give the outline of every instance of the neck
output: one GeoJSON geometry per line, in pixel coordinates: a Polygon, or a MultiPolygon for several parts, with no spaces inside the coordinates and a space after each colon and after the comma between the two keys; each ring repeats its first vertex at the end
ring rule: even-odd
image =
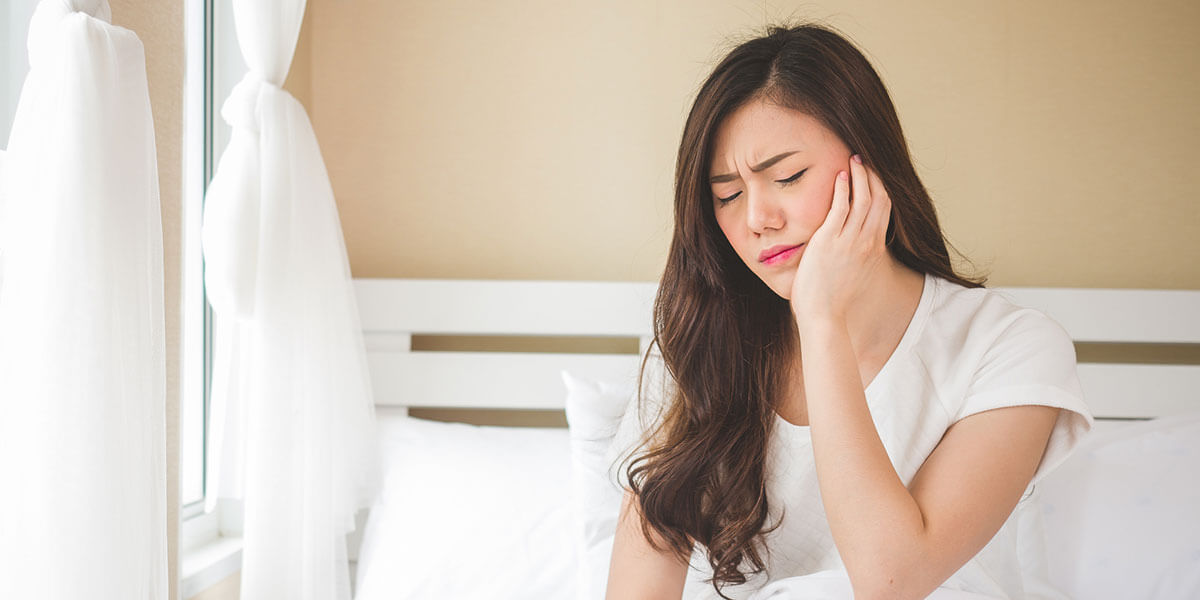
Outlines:
{"type": "Polygon", "coordinates": [[[924,275],[904,265],[889,255],[881,275],[872,280],[870,287],[860,300],[848,310],[846,326],[856,354],[861,358],[868,355],[878,355],[889,356],[899,342],[913,316],[921,298],[924,282],[924,275]]]}

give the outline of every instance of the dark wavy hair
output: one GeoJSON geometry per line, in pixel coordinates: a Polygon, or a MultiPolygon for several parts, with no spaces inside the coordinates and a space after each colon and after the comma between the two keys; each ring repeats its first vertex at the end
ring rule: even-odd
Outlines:
{"type": "Polygon", "coordinates": [[[968,287],[982,287],[985,277],[974,280],[956,274],[930,196],[916,174],[894,106],[883,83],[864,55],[846,38],[823,26],[805,24],[792,27],[770,27],[764,35],[737,46],[719,63],[701,87],[688,116],[680,144],[676,168],[674,233],[654,309],[654,334],[672,385],[660,422],[633,455],[624,469],[643,516],[642,533],[655,548],[671,551],[686,561],[695,543],[703,544],[713,571],[712,585],[724,597],[722,586],[741,583],[766,567],[762,534],[770,531],[765,483],[765,450],[777,407],[799,345],[788,302],[769,289],[737,256],[716,223],[709,180],[715,132],[724,119],[749,101],[762,99],[803,112],[819,120],[878,173],[893,204],[886,240],[889,253],[901,263],[921,273],[930,273],[968,287]]]}

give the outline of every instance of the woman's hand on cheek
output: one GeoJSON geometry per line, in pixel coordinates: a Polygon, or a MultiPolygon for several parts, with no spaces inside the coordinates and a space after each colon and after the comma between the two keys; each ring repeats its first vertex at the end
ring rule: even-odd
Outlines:
{"type": "Polygon", "coordinates": [[[802,256],[793,281],[790,301],[801,335],[809,327],[835,320],[844,321],[850,306],[862,296],[872,278],[880,275],[886,254],[885,236],[890,218],[891,204],[881,180],[862,164],[852,159],[847,173],[842,171],[835,180],[832,205],[824,222],[812,236],[802,256]]]}

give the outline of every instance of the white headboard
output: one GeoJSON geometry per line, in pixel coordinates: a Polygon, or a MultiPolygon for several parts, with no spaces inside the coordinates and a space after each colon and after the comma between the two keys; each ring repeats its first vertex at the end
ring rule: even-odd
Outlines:
{"type": "MultiPolygon", "coordinates": [[[[651,312],[656,283],[637,283],[383,279],[355,279],[355,283],[377,406],[386,407],[561,409],[564,393],[558,372],[565,369],[599,379],[635,378],[640,356],[633,354],[411,351],[413,334],[446,335],[563,336],[637,338],[643,350],[651,337],[651,312]]],[[[1047,288],[997,288],[1021,305],[1040,309],[1063,325],[1077,342],[1200,344],[1200,291],[1128,290],[1047,288]]],[[[1080,363],[1079,370],[1087,402],[1098,419],[1147,418],[1200,410],[1200,365],[1080,363]]]]}
{"type": "MultiPolygon", "coordinates": [[[[1018,304],[1039,309],[1060,323],[1078,343],[1200,344],[1200,291],[1043,288],[998,288],[1018,304]]],[[[1200,410],[1200,364],[1133,364],[1081,362],[1078,367],[1086,402],[1096,417],[1110,419],[1150,418],[1200,410]]]]}
{"type": "Polygon", "coordinates": [[[651,312],[656,286],[652,283],[356,279],[355,284],[377,406],[468,408],[562,409],[564,392],[559,372],[564,369],[598,379],[616,380],[637,375],[638,355],[561,353],[411,351],[411,335],[583,336],[590,337],[636,338],[643,349],[651,339],[651,312]]]}

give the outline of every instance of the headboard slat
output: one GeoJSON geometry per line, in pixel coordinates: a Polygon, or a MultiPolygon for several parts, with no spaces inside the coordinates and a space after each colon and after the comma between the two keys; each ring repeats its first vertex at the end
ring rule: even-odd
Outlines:
{"type": "Polygon", "coordinates": [[[565,370],[597,380],[633,382],[640,362],[637,356],[614,354],[417,352],[373,352],[368,358],[377,405],[459,408],[562,409],[566,395],[559,372],[565,370]]]}
{"type": "Polygon", "coordinates": [[[1018,305],[1036,308],[1057,321],[1067,330],[1075,341],[1086,342],[1186,343],[1200,343],[1200,291],[1163,290],[1072,289],[1068,288],[998,288],[1018,305]]]}
{"type": "Polygon", "coordinates": [[[1086,403],[1096,418],[1147,418],[1180,414],[1200,410],[1200,366],[1190,365],[1133,365],[1085,363],[1077,365],[1086,403]]]}
{"type": "Polygon", "coordinates": [[[355,279],[362,329],[366,331],[397,331],[422,334],[427,333],[479,335],[564,335],[642,337],[650,333],[652,308],[656,284],[629,282],[480,281],[355,279]]]}

